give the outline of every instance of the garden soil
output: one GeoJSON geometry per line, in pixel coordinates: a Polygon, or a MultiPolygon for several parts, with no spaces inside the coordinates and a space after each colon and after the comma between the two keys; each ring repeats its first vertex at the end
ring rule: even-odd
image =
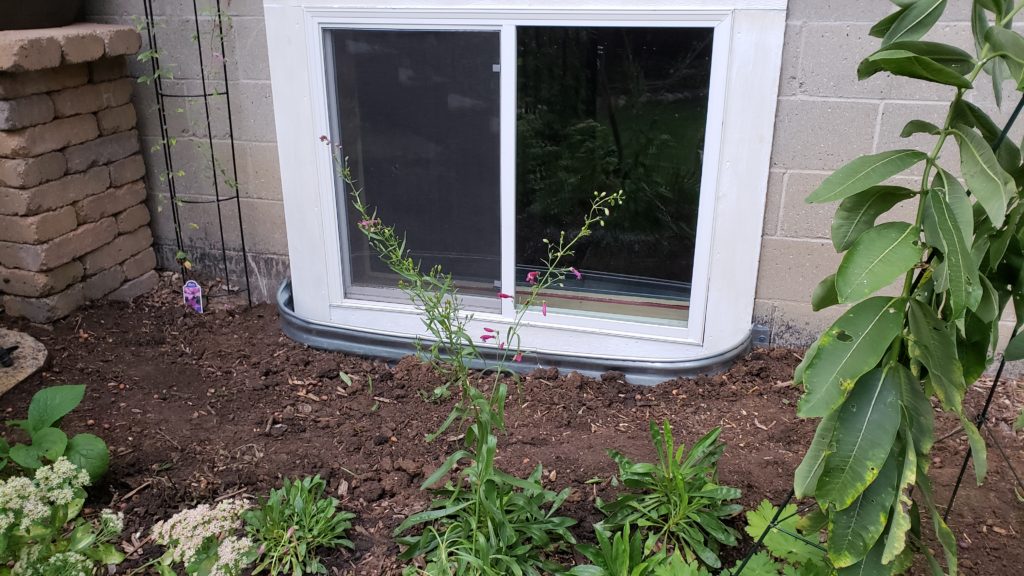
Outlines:
{"type": "MultiPolygon", "coordinates": [[[[167,287],[131,306],[113,303],[87,308],[48,328],[4,318],[5,327],[27,331],[47,345],[53,359],[46,369],[0,398],[4,418],[24,417],[32,393],[44,386],[82,382],[88,386],[85,401],[63,424],[71,432],[93,432],[109,442],[113,463],[104,483],[92,491],[90,506],[122,509],[126,517],[125,547],[132,552],[119,574],[158,553],[147,540],[148,528],[156,521],[198,503],[232,497],[264,495],[284,478],[320,474],[345,508],[358,514],[352,534],[355,551],[332,551],[325,560],[334,574],[384,575],[401,573],[391,532],[407,515],[423,509],[430,497],[418,485],[449,453],[462,446],[457,428],[431,443],[424,439],[449,415],[453,401],[431,404],[422,398],[442,382],[429,366],[409,357],[396,364],[307,348],[283,336],[275,308],[267,305],[251,308],[215,301],[203,316],[185,309],[176,293],[167,287]]],[[[573,491],[562,512],[579,521],[574,531],[580,540],[591,540],[591,524],[601,518],[594,508],[595,498],[615,494],[607,479],[616,471],[606,451],[613,448],[636,460],[654,460],[647,423],[669,419],[678,439],[690,444],[716,425],[728,447],[720,464],[720,482],[743,489],[742,503],[750,507],[767,498],[779,501],[789,489],[793,472],[813,434],[814,423],[797,419],[794,408],[800,394],[790,379],[803,351],[759,348],[720,375],[671,380],[655,387],[632,387],[616,372],[597,379],[539,369],[512,386],[507,406],[507,431],[499,438],[499,467],[523,476],[541,463],[546,486],[573,491]]],[[[1010,428],[1024,397],[1023,387],[1014,383],[998,389],[989,423],[990,472],[985,486],[975,487],[972,468],[949,521],[960,542],[962,573],[974,575],[1019,575],[1024,565],[1024,507],[1015,495],[1013,475],[991,441],[994,436],[1018,471],[1024,471],[1024,443],[1010,428]]],[[[932,464],[940,502],[946,502],[966,448],[966,438],[956,434],[936,445],[932,464]]],[[[977,412],[990,386],[982,381],[968,394],[968,407],[977,412]]],[[[950,418],[939,418],[939,437],[955,426],[950,418]]],[[[723,556],[736,559],[738,549],[723,556]]]]}

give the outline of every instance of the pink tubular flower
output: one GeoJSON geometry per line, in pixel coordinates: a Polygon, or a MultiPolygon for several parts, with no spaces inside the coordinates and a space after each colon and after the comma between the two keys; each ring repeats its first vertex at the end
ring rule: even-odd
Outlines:
{"type": "Polygon", "coordinates": [[[576,268],[572,267],[568,268],[573,275],[574,275],[577,280],[582,280],[582,275],[576,268]]]}
{"type": "Polygon", "coordinates": [[[484,327],[483,330],[487,333],[495,333],[496,331],[495,329],[488,327],[484,327]]]}
{"type": "Polygon", "coordinates": [[[526,276],[526,282],[530,284],[534,284],[538,281],[539,275],[539,271],[530,271],[526,276]]]}
{"type": "Polygon", "coordinates": [[[542,301],[542,314],[543,316],[547,316],[547,306],[546,301],[542,301]]]}
{"type": "Polygon", "coordinates": [[[505,343],[503,342],[499,342],[498,345],[499,350],[504,350],[505,348],[505,343]]]}
{"type": "Polygon", "coordinates": [[[521,362],[523,357],[523,356],[522,352],[518,352],[514,357],[513,360],[516,362],[521,362]]]}
{"type": "Polygon", "coordinates": [[[481,336],[481,340],[485,342],[495,338],[496,337],[492,334],[485,334],[481,336]]]}
{"type": "Polygon", "coordinates": [[[503,292],[499,292],[497,296],[501,299],[510,299],[514,297],[503,292]]]}
{"type": "Polygon", "coordinates": [[[370,228],[376,226],[381,222],[377,219],[373,219],[371,220],[362,220],[358,222],[358,226],[365,228],[370,228]]]}

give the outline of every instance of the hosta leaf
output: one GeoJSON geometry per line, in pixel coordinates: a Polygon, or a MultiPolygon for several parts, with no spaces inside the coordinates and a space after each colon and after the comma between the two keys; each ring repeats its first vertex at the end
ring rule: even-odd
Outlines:
{"type": "Polygon", "coordinates": [[[837,252],[843,252],[849,249],[861,234],[872,227],[879,216],[887,212],[899,203],[914,197],[914,193],[906,188],[894,186],[873,186],[842,201],[834,216],[831,228],[831,236],[833,244],[837,252]]]}
{"type": "Polygon", "coordinates": [[[897,497],[893,504],[889,530],[885,543],[881,560],[883,564],[891,564],[906,548],[906,536],[911,527],[910,509],[913,503],[909,493],[916,480],[917,464],[917,458],[915,448],[907,430],[902,441],[904,450],[902,462],[902,469],[897,488],[898,492],[897,497]]]}
{"type": "Polygon", "coordinates": [[[1004,358],[1008,361],[1024,360],[1024,334],[1018,334],[1012,338],[1008,344],[1004,352],[1004,358]]]}
{"type": "Polygon", "coordinates": [[[882,42],[883,46],[902,40],[917,40],[924,36],[940,18],[946,6],[946,0],[919,0],[907,7],[900,17],[893,22],[883,38],[882,42]]]}
{"type": "Polygon", "coordinates": [[[860,300],[887,286],[919,262],[923,249],[918,241],[920,232],[916,226],[903,222],[889,222],[877,226],[863,233],[856,241],[843,258],[836,275],[836,287],[840,302],[851,302],[860,300]]]}
{"type": "Polygon", "coordinates": [[[985,211],[994,226],[999,228],[1003,224],[1009,196],[1015,191],[1015,184],[1011,176],[1003,170],[989,145],[977,132],[967,129],[957,130],[957,138],[960,146],[961,168],[966,183],[985,211]]]}
{"type": "Polygon", "coordinates": [[[819,423],[809,448],[801,463],[796,470],[794,476],[794,490],[796,498],[801,499],[807,497],[814,496],[816,486],[822,471],[826,457],[830,454],[830,449],[837,419],[837,412],[834,411],[826,415],[819,423]]]}
{"type": "Polygon", "coordinates": [[[819,311],[825,308],[838,304],[839,300],[836,291],[835,274],[832,274],[821,281],[814,289],[811,300],[812,310],[819,311]]]}
{"type": "Polygon", "coordinates": [[[920,56],[906,50],[894,50],[884,49],[873,54],[861,62],[857,70],[858,79],[863,80],[883,71],[899,76],[913,78],[969,90],[973,85],[965,76],[953,69],[924,56],[920,56]]]}
{"type": "Polygon", "coordinates": [[[900,382],[891,365],[872,370],[860,378],[839,410],[833,439],[834,451],[826,460],[814,494],[819,502],[826,503],[839,510],[849,507],[878,476],[892,449],[901,420],[900,407],[900,382]]]}
{"type": "Polygon", "coordinates": [[[987,474],[987,446],[977,427],[972,421],[961,414],[960,421],[967,436],[975,471],[977,485],[982,485],[987,474]]]}
{"type": "Polygon", "coordinates": [[[65,455],[71,462],[86,470],[94,482],[102,477],[107,471],[109,464],[109,451],[104,441],[95,435],[85,433],[76,435],[69,440],[65,455]]]}
{"type": "Polygon", "coordinates": [[[19,444],[12,446],[9,452],[10,459],[23,468],[28,469],[35,469],[40,468],[43,464],[41,460],[42,454],[40,450],[34,446],[19,444]]]}
{"type": "Polygon", "coordinates": [[[889,514],[897,495],[897,483],[901,459],[897,454],[897,450],[892,450],[875,479],[851,505],[832,514],[829,525],[828,554],[834,566],[840,568],[850,566],[864,558],[881,536],[888,522],[889,514]]]}
{"type": "Polygon", "coordinates": [[[920,301],[912,300],[909,313],[909,324],[913,342],[910,355],[921,362],[928,370],[928,379],[944,408],[959,414],[962,409],[962,400],[966,387],[962,366],[957,355],[955,336],[955,328],[938,318],[933,310],[920,301]]]}
{"type": "Polygon", "coordinates": [[[925,237],[928,243],[941,251],[944,265],[943,270],[945,274],[943,285],[947,287],[953,319],[960,319],[966,309],[971,292],[980,289],[977,268],[967,243],[963,236],[955,214],[941,194],[934,190],[925,195],[924,224],[925,237]]]}
{"type": "Polygon", "coordinates": [[[817,349],[803,373],[803,381],[806,391],[798,405],[798,414],[802,417],[824,417],[841,404],[856,380],[876,366],[891,342],[899,332],[903,324],[903,309],[906,302],[900,298],[874,297],[857,304],[844,313],[819,339],[817,349]]]}
{"type": "Polygon", "coordinates": [[[858,158],[837,170],[825,179],[817,189],[809,195],[806,201],[810,203],[817,203],[838,201],[863,191],[884,181],[902,172],[927,158],[925,153],[915,150],[895,150],[858,158]]]}
{"type": "Polygon", "coordinates": [[[32,441],[33,447],[37,449],[42,456],[51,461],[55,461],[63,455],[68,444],[68,438],[66,434],[58,428],[48,427],[40,430],[32,435],[32,441]]]}
{"type": "Polygon", "coordinates": [[[64,385],[45,388],[37,392],[33,397],[30,403],[27,420],[30,434],[53,425],[76,407],[84,397],[85,385],[64,385]]]}

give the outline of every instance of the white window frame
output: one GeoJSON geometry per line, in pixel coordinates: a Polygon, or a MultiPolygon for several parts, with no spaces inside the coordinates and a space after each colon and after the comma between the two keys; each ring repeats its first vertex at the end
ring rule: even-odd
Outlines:
{"type": "MultiPolygon", "coordinates": [[[[641,0],[622,10],[610,1],[564,0],[557,9],[539,7],[530,0],[404,0],[401,7],[366,6],[365,0],[264,0],[290,255],[295,312],[309,322],[398,336],[424,336],[419,312],[411,305],[345,297],[343,251],[333,163],[328,149],[319,142],[319,135],[331,133],[330,92],[324,46],[325,30],[332,28],[495,31],[500,34],[501,74],[501,284],[508,294],[515,288],[515,204],[516,26],[572,26],[711,27],[715,30],[689,319],[685,328],[567,314],[526,312],[522,328],[523,341],[531,348],[565,355],[660,362],[702,358],[720,353],[749,338],[785,21],[786,0],[685,1],[641,0]]],[[[474,312],[474,329],[508,324],[514,316],[513,300],[503,300],[501,313],[474,312]]]]}

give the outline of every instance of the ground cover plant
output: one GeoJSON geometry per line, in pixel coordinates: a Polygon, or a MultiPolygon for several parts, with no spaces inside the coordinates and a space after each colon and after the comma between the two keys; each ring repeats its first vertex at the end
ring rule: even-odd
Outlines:
{"type": "Polygon", "coordinates": [[[929,466],[936,436],[931,398],[957,418],[970,443],[977,483],[983,482],[988,467],[985,442],[964,406],[964,394],[992,362],[998,341],[998,324],[1010,302],[1017,312],[1010,352],[1020,345],[1019,329],[1024,318],[1024,205],[1019,194],[1024,176],[1020,150],[985,112],[966,98],[987,73],[999,102],[1005,79],[1024,89],[1024,37],[1013,30],[1013,20],[1024,4],[1005,0],[976,0],[972,6],[973,54],[943,43],[923,40],[946,8],[946,0],[893,0],[899,9],[872,27],[871,35],[881,38],[881,47],[862,62],[856,71],[861,79],[883,72],[955,88],[954,95],[941,125],[919,120],[908,122],[901,135],[927,134],[936,137],[930,154],[906,148],[860,157],[829,176],[806,200],[813,203],[840,202],[832,226],[832,245],[844,255],[837,271],[823,280],[812,297],[815,310],[839,304],[851,305],[809,350],[793,377],[806,391],[797,408],[800,417],[821,419],[809,450],[794,479],[796,497],[814,497],[827,518],[829,560],[838,568],[873,574],[899,573],[910,565],[914,552],[924,554],[933,573],[942,573],[942,567],[922,540],[921,521],[929,516],[949,574],[957,573],[957,540],[937,508],[929,466]],[[900,202],[917,203],[915,221],[875,222],[900,202]],[[889,178],[918,167],[921,183],[914,189],[886,184],[889,178]],[[942,152],[955,144],[960,154],[959,177],[942,152]],[[897,296],[878,294],[901,278],[897,296]]]}

